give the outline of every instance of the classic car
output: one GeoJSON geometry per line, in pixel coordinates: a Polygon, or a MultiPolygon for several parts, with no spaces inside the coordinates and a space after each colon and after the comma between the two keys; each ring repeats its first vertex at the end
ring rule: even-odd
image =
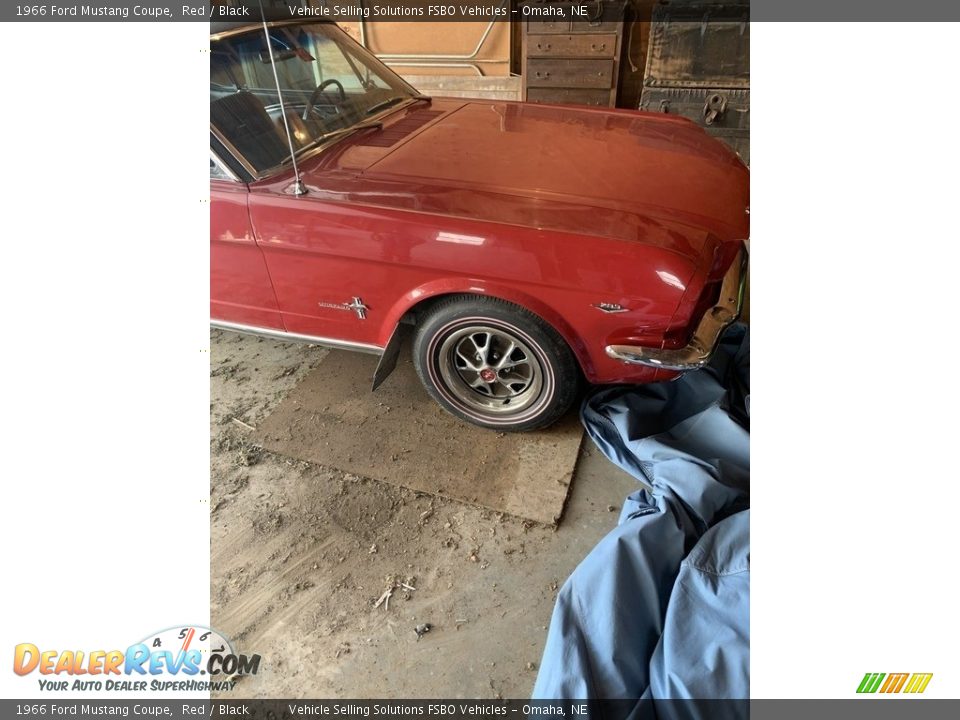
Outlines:
{"type": "Polygon", "coordinates": [[[260,23],[210,23],[211,322],[214,327],[381,355],[372,386],[385,381],[409,335],[415,367],[427,391],[444,409],[472,423],[508,432],[546,427],[568,411],[584,383],[644,383],[671,379],[706,364],[722,331],[738,316],[745,273],[749,183],[748,171],[736,154],[686,119],[641,111],[425,97],[333,23],[269,14],[260,23]]]}

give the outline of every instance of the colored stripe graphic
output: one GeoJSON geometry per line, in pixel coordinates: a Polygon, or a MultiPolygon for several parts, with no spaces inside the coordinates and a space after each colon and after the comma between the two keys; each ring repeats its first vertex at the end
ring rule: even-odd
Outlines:
{"type": "Polygon", "coordinates": [[[885,676],[885,673],[866,673],[857,690],[857,693],[872,693],[876,692],[885,676]]]}
{"type": "Polygon", "coordinates": [[[923,693],[932,678],[933,673],[914,673],[911,677],[904,691],[906,693],[923,693]]]}
{"type": "Polygon", "coordinates": [[[892,673],[888,675],[883,673],[865,673],[856,691],[860,694],[869,694],[879,692],[885,694],[907,693],[912,694],[924,693],[934,673],[892,673]]]}
{"type": "Polygon", "coordinates": [[[881,693],[899,693],[907,680],[909,673],[891,673],[887,678],[880,690],[881,693]]]}

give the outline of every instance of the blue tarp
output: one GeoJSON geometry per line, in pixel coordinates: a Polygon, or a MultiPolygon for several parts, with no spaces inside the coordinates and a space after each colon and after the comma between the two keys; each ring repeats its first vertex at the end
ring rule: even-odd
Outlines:
{"type": "Polygon", "coordinates": [[[627,497],[617,526],[584,559],[559,592],[533,696],[537,699],[619,699],[639,702],[618,705],[617,717],[657,715],[646,700],[724,699],[749,697],[749,339],[743,325],[729,329],[709,367],[670,383],[602,389],[586,399],[580,414],[589,435],[608,458],[648,486],[627,497]]]}

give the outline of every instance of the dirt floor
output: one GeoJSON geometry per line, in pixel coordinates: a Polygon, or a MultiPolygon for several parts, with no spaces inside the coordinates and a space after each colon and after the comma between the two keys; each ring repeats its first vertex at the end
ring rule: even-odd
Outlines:
{"type": "Polygon", "coordinates": [[[241,679],[230,697],[339,698],[524,698],[532,689],[557,589],[577,563],[615,523],[621,500],[638,487],[636,481],[612,465],[587,440],[583,444],[565,515],[556,530],[470,506],[265,452],[248,441],[251,431],[327,352],[318,348],[211,331],[211,625],[232,639],[240,651],[263,656],[259,674],[241,679]],[[430,631],[419,637],[414,628],[430,624],[430,631]]]}

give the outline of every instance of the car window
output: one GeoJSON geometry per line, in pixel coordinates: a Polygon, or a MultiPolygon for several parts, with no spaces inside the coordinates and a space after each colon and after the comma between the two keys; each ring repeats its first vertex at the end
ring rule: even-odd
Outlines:
{"type": "Polygon", "coordinates": [[[211,41],[211,122],[227,146],[236,151],[258,172],[276,168],[290,159],[285,127],[290,128],[294,149],[298,152],[313,146],[327,135],[362,122],[382,108],[414,96],[416,91],[333,24],[279,24],[269,28],[269,46],[263,29],[255,29],[211,41]]]}
{"type": "Polygon", "coordinates": [[[211,179],[232,180],[232,179],[225,171],[221,169],[219,165],[211,158],[210,161],[210,175],[211,179]]]}
{"type": "Polygon", "coordinates": [[[338,44],[329,38],[316,38],[313,47],[317,60],[316,65],[321,76],[317,82],[328,79],[335,79],[346,89],[354,91],[363,91],[363,75],[358,76],[356,63],[352,66],[338,44]]]}

